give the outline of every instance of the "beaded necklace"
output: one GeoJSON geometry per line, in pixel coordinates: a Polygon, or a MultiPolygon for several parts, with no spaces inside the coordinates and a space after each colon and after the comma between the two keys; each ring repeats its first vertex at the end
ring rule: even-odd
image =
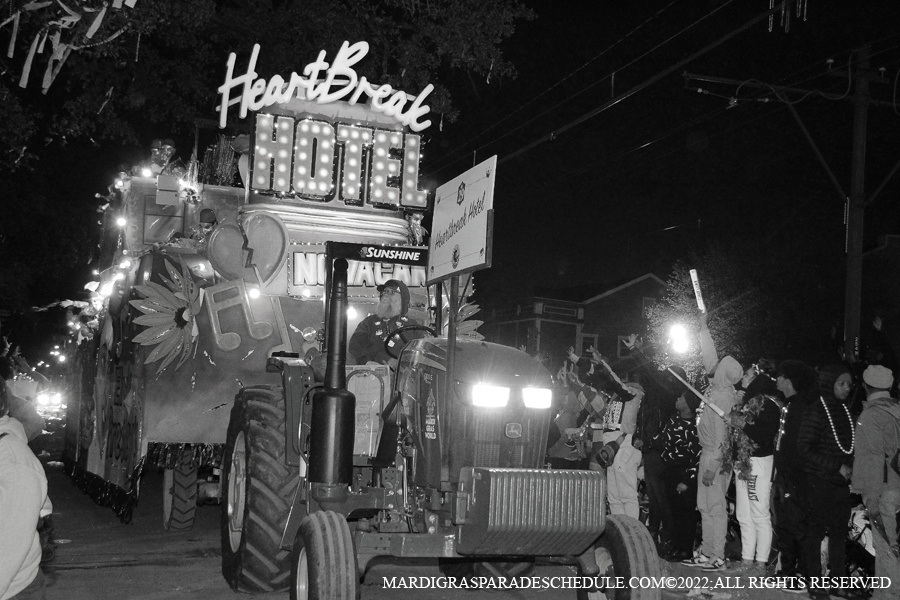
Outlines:
{"type": "Polygon", "coordinates": [[[850,423],[851,435],[851,445],[849,450],[845,449],[839,439],[830,413],[823,397],[820,396],[820,401],[827,417],[836,443],[841,452],[848,455],[852,454],[855,446],[855,432],[853,428],[853,423],[852,418],[846,405],[841,404],[846,414],[847,418],[850,423]]]}

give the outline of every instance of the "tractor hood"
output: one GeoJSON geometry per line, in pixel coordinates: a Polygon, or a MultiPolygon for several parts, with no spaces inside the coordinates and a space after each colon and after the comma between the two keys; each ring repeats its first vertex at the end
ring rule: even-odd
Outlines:
{"type": "MultiPolygon", "coordinates": [[[[472,384],[485,383],[510,387],[552,387],[552,378],[550,372],[532,357],[517,349],[499,344],[481,341],[457,339],[454,372],[454,378],[457,383],[472,384]]],[[[446,370],[446,363],[448,340],[444,338],[423,338],[412,342],[405,350],[421,354],[416,361],[430,363],[442,370],[446,370]]]]}

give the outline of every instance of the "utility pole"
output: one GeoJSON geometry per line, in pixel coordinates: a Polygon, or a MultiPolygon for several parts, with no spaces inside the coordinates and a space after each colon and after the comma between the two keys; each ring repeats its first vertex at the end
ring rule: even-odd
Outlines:
{"type": "MultiPolygon", "coordinates": [[[[867,123],[869,105],[893,106],[893,104],[870,99],[869,86],[871,82],[891,83],[877,72],[869,71],[870,46],[856,51],[852,79],[855,83],[852,148],[850,194],[846,194],[796,111],[784,94],[790,92],[807,95],[812,91],[754,81],[743,81],[684,73],[685,82],[699,81],[767,89],[775,94],[786,106],[798,124],[845,206],[846,228],[845,250],[846,256],[846,276],[843,350],[848,360],[859,357],[860,347],[863,235],[865,207],[873,202],[879,192],[900,168],[900,161],[888,174],[871,197],[867,198],[865,192],[865,178],[867,123]]],[[[852,77],[850,72],[836,70],[831,74],[845,78],[852,77]]]]}
{"type": "Polygon", "coordinates": [[[865,185],[866,143],[867,121],[869,101],[869,81],[871,76],[868,72],[870,50],[868,46],[856,52],[854,107],[851,174],[851,194],[847,200],[846,217],[846,270],[844,332],[844,357],[858,358],[860,351],[860,341],[863,235],[864,231],[864,213],[866,204],[865,185]]]}

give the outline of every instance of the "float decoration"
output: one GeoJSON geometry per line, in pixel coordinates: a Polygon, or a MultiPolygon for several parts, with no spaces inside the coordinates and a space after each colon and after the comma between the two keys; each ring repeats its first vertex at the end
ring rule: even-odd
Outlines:
{"type": "Polygon", "coordinates": [[[133,342],[146,346],[153,345],[158,346],[146,357],[145,364],[163,360],[157,371],[157,376],[180,355],[176,370],[188,359],[199,332],[195,317],[202,305],[203,291],[192,280],[186,265],[183,262],[181,274],[172,264],[167,259],[164,264],[172,280],[161,277],[168,288],[150,281],[145,285],[136,285],[135,289],[146,297],[142,299],[129,301],[131,305],[145,314],[135,318],[134,323],[148,327],[132,339],[133,342]]]}

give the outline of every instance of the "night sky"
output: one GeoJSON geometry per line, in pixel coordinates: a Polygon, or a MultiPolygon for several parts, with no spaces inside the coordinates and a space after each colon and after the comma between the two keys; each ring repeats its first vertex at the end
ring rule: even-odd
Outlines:
{"type": "MultiPolygon", "coordinates": [[[[753,81],[820,91],[829,95],[790,93],[790,100],[845,192],[849,192],[854,93],[845,73],[855,49],[871,44],[871,67],[885,79],[871,84],[872,97],[884,104],[869,107],[865,190],[871,194],[899,159],[900,106],[892,105],[900,72],[900,3],[890,0],[863,3],[802,0],[800,18],[792,7],[787,31],[776,12],[770,33],[768,19],[734,33],[769,8],[765,0],[584,1],[575,3],[528,0],[537,18],[519,24],[503,50],[519,71],[517,79],[475,84],[464,75],[444,82],[452,91],[461,116],[454,123],[437,113],[426,136],[422,183],[432,189],[495,153],[499,158],[496,188],[493,267],[476,275],[477,299],[485,307],[537,292],[581,299],[650,271],[666,278],[673,260],[720,243],[760,257],[784,251],[780,240],[799,239],[808,256],[784,256],[784,260],[813,260],[833,266],[828,277],[843,280],[843,203],[787,107],[753,81]],[[742,86],[684,80],[684,72],[749,82],[742,86]],[[637,87],[644,88],[588,119],[583,117],[637,87]],[[707,47],[708,51],[675,70],[676,65],[707,47]]],[[[147,156],[150,138],[172,136],[168,131],[147,131],[146,147],[72,143],[51,159],[67,167],[64,190],[68,202],[95,204],[94,192],[103,192],[122,163],[136,163],[147,156]]],[[[900,179],[892,179],[867,213],[866,243],[873,246],[880,234],[900,232],[900,179]]],[[[37,281],[34,299],[78,297],[89,274],[88,265],[71,271],[71,281],[37,281]]],[[[193,139],[176,139],[180,156],[187,160],[193,139]]],[[[46,189],[60,190],[60,181],[48,176],[46,189]]],[[[35,202],[57,202],[50,193],[35,196],[35,202]]],[[[228,52],[247,48],[221,48],[223,71],[228,52]]],[[[297,57],[298,68],[314,57],[297,57]]],[[[839,312],[843,297],[833,299],[839,312]]]]}
{"type": "MultiPolygon", "coordinates": [[[[520,25],[507,50],[520,75],[484,98],[467,98],[471,103],[460,121],[434,134],[425,173],[441,181],[493,154],[500,156],[495,201],[494,267],[476,277],[482,292],[493,302],[533,291],[580,286],[602,288],[653,271],[665,278],[673,259],[713,243],[740,244],[750,253],[765,254],[773,238],[804,235],[838,266],[843,252],[843,203],[788,109],[763,88],[689,81],[687,90],[683,72],[817,90],[846,98],[832,101],[816,94],[788,96],[846,193],[850,188],[853,96],[846,77],[827,72],[846,71],[853,50],[871,42],[871,67],[884,69],[885,83],[872,83],[872,98],[891,102],[900,64],[897,3],[866,3],[867,8],[811,0],[800,7],[807,19],[792,12],[787,33],[777,13],[770,33],[767,18],[720,44],[716,43],[769,8],[767,2],[583,2],[577,11],[554,2],[534,2],[537,19],[520,25]],[[716,46],[693,61],[593,117],[526,151],[528,146],[659,75],[707,46],[716,46]]],[[[900,110],[892,106],[873,106],[869,109],[866,190],[871,193],[900,157],[896,144],[900,110]]],[[[866,242],[898,230],[897,196],[900,180],[891,180],[867,215],[866,242]]]]}

